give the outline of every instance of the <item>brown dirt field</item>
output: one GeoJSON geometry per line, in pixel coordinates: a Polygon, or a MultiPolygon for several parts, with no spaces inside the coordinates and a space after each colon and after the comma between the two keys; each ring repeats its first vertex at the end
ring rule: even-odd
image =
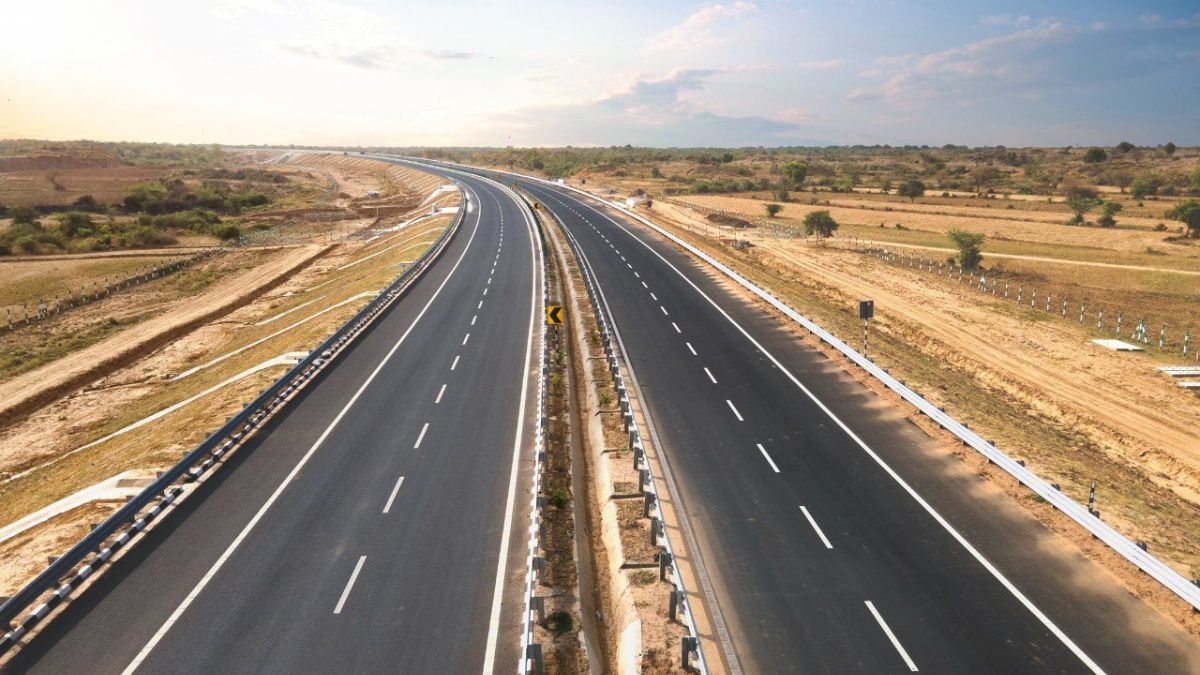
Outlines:
{"type": "Polygon", "coordinates": [[[0,427],[12,424],[18,416],[29,412],[70,390],[86,384],[137,358],[139,354],[163,344],[249,301],[283,281],[329,250],[321,247],[310,246],[282,251],[269,262],[243,273],[224,280],[202,295],[188,300],[173,311],[148,320],[118,335],[0,384],[0,427]]]}
{"type": "Polygon", "coordinates": [[[10,206],[56,205],[60,206],[69,205],[82,195],[90,194],[103,204],[118,203],[123,199],[129,186],[153,180],[172,172],[166,168],[135,166],[101,166],[80,168],[51,168],[0,172],[0,203],[10,206]],[[57,190],[48,175],[66,189],[57,190]]]}
{"type": "MultiPolygon", "coordinates": [[[[963,217],[920,213],[882,212],[855,208],[795,203],[783,204],[782,217],[797,220],[814,211],[827,210],[838,222],[872,227],[882,222],[889,227],[901,222],[906,228],[943,234],[951,228],[960,228],[984,233],[991,239],[1013,239],[1033,242],[1143,253],[1147,247],[1152,247],[1170,255],[1193,257],[1200,255],[1194,247],[1164,242],[1165,233],[1115,228],[1076,227],[1046,223],[975,217],[966,222],[963,217]]],[[[738,197],[694,195],[676,198],[679,202],[724,210],[750,218],[759,218],[765,215],[763,203],[756,200],[738,197]]]]}
{"type": "Polygon", "coordinates": [[[0,260],[0,309],[24,303],[35,303],[40,299],[51,300],[56,294],[63,297],[95,282],[103,283],[105,278],[114,279],[121,276],[138,272],[179,258],[180,256],[160,253],[151,256],[93,257],[84,258],[56,257],[52,259],[28,258],[18,261],[0,260]]]}

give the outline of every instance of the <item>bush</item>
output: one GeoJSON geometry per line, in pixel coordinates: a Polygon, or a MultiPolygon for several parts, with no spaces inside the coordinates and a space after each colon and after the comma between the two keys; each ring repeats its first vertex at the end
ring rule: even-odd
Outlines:
{"type": "Polygon", "coordinates": [[[237,225],[231,224],[225,224],[213,229],[213,234],[223,241],[237,240],[241,235],[241,230],[237,225]]]}
{"type": "Polygon", "coordinates": [[[956,229],[952,229],[947,232],[948,239],[959,249],[958,262],[963,269],[974,270],[982,260],[980,249],[986,238],[985,234],[956,229]]]}
{"type": "Polygon", "coordinates": [[[769,203],[765,205],[765,209],[768,215],[768,217],[773,218],[781,211],[782,207],[780,204],[773,203],[769,203]]]}
{"type": "Polygon", "coordinates": [[[1107,160],[1107,154],[1103,149],[1097,148],[1090,148],[1085,154],[1083,160],[1084,163],[1099,163],[1107,160]]]}
{"type": "Polygon", "coordinates": [[[806,235],[810,236],[825,237],[831,236],[833,232],[837,230],[839,226],[827,210],[813,211],[806,215],[803,221],[806,235]]]}

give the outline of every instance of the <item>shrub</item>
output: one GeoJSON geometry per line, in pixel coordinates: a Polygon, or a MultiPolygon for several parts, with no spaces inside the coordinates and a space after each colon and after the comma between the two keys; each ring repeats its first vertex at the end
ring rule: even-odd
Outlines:
{"type": "Polygon", "coordinates": [[[803,221],[806,235],[821,237],[828,237],[840,227],[827,210],[813,211],[806,215],[803,221]]]}
{"type": "Polygon", "coordinates": [[[925,185],[919,180],[912,179],[904,181],[899,187],[896,194],[905,197],[910,198],[910,202],[915,202],[915,199],[924,195],[925,191],[925,185]]]}
{"type": "Polygon", "coordinates": [[[1190,199],[1180,203],[1170,210],[1165,213],[1166,217],[1182,222],[1187,229],[1188,235],[1192,238],[1200,238],[1200,201],[1190,199]]]}
{"type": "Polygon", "coordinates": [[[764,206],[768,216],[768,217],[773,218],[781,211],[782,207],[780,204],[773,203],[769,203],[764,206]]]}
{"type": "Polygon", "coordinates": [[[1112,201],[1105,201],[1102,206],[1102,215],[1097,219],[1097,223],[1103,227],[1114,227],[1116,223],[1114,215],[1122,210],[1122,204],[1112,201]]]}
{"type": "Polygon", "coordinates": [[[1097,148],[1090,148],[1085,154],[1083,160],[1084,163],[1099,163],[1107,160],[1107,154],[1103,149],[1097,148]]]}
{"type": "Polygon", "coordinates": [[[1140,201],[1146,197],[1157,193],[1159,187],[1158,182],[1154,177],[1141,176],[1133,180],[1130,186],[1129,191],[1133,198],[1140,201]]]}
{"type": "Polygon", "coordinates": [[[223,241],[237,240],[241,235],[241,230],[237,225],[231,224],[225,224],[214,228],[213,230],[213,234],[223,241]]]}
{"type": "Polygon", "coordinates": [[[959,249],[958,261],[960,266],[969,270],[975,269],[982,260],[980,249],[986,238],[985,234],[956,229],[950,229],[947,233],[947,237],[959,249]]]}

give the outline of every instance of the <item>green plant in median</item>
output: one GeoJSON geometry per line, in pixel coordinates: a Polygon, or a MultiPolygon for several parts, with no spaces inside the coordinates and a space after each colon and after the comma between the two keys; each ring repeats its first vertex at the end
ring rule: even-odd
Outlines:
{"type": "Polygon", "coordinates": [[[977,268],[982,260],[980,249],[986,238],[985,234],[956,229],[950,229],[947,233],[947,238],[959,249],[958,262],[962,268],[970,270],[977,268]]]}
{"type": "Polygon", "coordinates": [[[837,230],[839,226],[827,210],[813,211],[806,215],[803,221],[806,235],[810,236],[825,237],[831,236],[833,232],[837,230]]]}

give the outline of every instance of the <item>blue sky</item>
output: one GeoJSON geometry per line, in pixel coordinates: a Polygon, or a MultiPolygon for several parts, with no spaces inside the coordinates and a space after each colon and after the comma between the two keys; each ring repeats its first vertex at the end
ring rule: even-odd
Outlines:
{"type": "Polygon", "coordinates": [[[241,143],[440,145],[684,145],[899,144],[1110,145],[1118,142],[1200,144],[1200,4],[1179,2],[933,3],[746,0],[594,3],[478,0],[457,3],[353,2],[346,0],[219,0],[209,3],[114,0],[107,2],[21,3],[4,11],[6,28],[0,51],[0,137],[81,138],[241,143]]]}

